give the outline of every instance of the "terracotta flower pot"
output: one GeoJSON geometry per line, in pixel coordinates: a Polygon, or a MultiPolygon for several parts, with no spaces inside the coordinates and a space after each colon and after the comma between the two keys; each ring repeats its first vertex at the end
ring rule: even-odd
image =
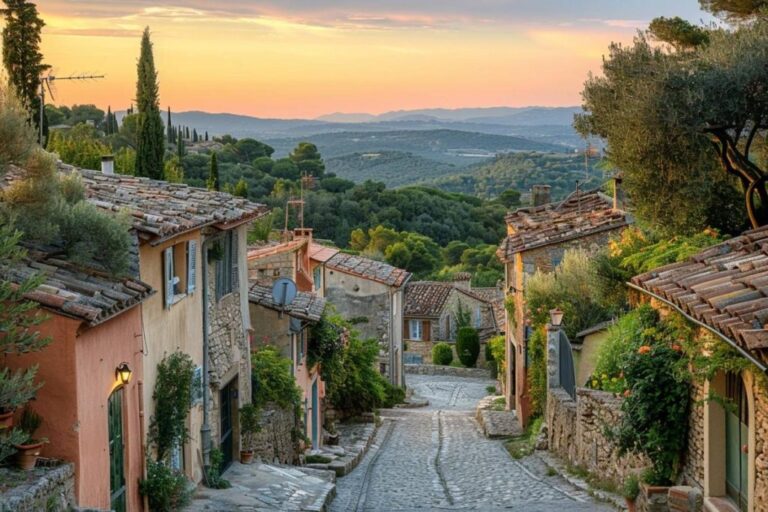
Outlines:
{"type": "Polygon", "coordinates": [[[18,445],[14,447],[18,450],[16,457],[17,464],[20,469],[26,471],[34,469],[37,459],[40,455],[43,444],[43,442],[37,442],[37,443],[25,445],[18,445]]]}
{"type": "Polygon", "coordinates": [[[251,464],[253,461],[254,457],[254,453],[251,449],[247,451],[241,451],[240,454],[240,462],[243,464],[251,464]]]}
{"type": "Polygon", "coordinates": [[[627,507],[628,512],[635,512],[636,508],[635,499],[631,499],[625,497],[625,499],[627,507]]]}
{"type": "Polygon", "coordinates": [[[9,430],[13,425],[13,411],[9,411],[11,412],[0,413],[0,429],[8,428],[9,430]]]}

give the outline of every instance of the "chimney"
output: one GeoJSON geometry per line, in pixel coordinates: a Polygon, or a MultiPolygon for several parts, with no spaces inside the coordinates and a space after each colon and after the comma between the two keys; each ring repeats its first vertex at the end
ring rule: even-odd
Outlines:
{"type": "Polygon", "coordinates": [[[313,232],[313,228],[294,228],[293,239],[297,240],[298,239],[307,239],[312,244],[313,232]]]}
{"type": "Polygon", "coordinates": [[[532,199],[534,207],[543,205],[551,202],[551,186],[547,185],[539,184],[541,185],[533,185],[532,190],[532,199]]]}
{"type": "Polygon", "coordinates": [[[622,178],[619,174],[613,177],[613,210],[623,210],[625,206],[624,203],[624,194],[623,190],[621,186],[622,178]]]}
{"type": "Polygon", "coordinates": [[[453,275],[453,284],[458,288],[466,290],[471,290],[471,281],[472,277],[471,273],[467,272],[459,272],[453,275]]]}
{"type": "Polygon", "coordinates": [[[108,175],[114,175],[114,155],[106,155],[101,157],[101,173],[108,175]]]}

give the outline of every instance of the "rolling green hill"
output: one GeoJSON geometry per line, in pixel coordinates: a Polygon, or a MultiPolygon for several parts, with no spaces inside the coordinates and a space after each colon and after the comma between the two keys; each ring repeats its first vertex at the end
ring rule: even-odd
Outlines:
{"type": "Polygon", "coordinates": [[[326,159],[326,171],[334,173],[340,177],[359,183],[369,180],[383,182],[390,188],[410,185],[428,179],[441,177],[462,172],[464,168],[415,155],[397,151],[382,151],[367,153],[357,153],[326,159]]]}
{"type": "Polygon", "coordinates": [[[583,155],[540,153],[527,152],[500,155],[489,162],[478,165],[460,174],[427,180],[422,184],[453,192],[470,194],[485,198],[494,198],[506,189],[515,189],[521,192],[528,192],[533,184],[547,184],[552,186],[552,199],[560,199],[575,189],[576,180],[580,181],[582,188],[595,188],[604,181],[599,159],[591,159],[589,173],[585,176],[585,164],[583,155]]]}

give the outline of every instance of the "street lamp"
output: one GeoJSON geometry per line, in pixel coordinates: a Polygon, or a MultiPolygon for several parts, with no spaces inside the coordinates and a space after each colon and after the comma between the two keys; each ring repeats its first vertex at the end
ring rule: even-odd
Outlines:
{"type": "Polygon", "coordinates": [[[559,328],[561,325],[563,317],[563,312],[560,308],[556,308],[549,311],[551,323],[553,327],[559,328]]]}
{"type": "Polygon", "coordinates": [[[121,362],[118,366],[115,371],[116,377],[118,379],[125,385],[130,381],[132,375],[132,371],[126,362],[121,362]]]}

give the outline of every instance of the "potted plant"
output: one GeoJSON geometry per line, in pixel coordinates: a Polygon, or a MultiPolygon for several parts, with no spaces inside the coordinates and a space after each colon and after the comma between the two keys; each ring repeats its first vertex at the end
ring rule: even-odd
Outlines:
{"type": "Polygon", "coordinates": [[[255,436],[261,429],[260,422],[260,412],[258,407],[253,404],[246,404],[240,410],[241,449],[240,454],[241,464],[250,464],[253,460],[255,445],[255,436]]]}
{"type": "Polygon", "coordinates": [[[26,436],[26,441],[21,444],[14,446],[17,450],[17,463],[20,469],[25,470],[30,470],[34,468],[38,457],[40,456],[42,446],[47,440],[43,438],[34,438],[34,434],[42,423],[42,418],[30,408],[25,408],[19,422],[19,427],[26,436]]]}
{"type": "Polygon", "coordinates": [[[628,512],[635,512],[635,501],[640,491],[640,483],[637,475],[631,474],[624,482],[622,489],[622,493],[626,501],[628,512]]]}
{"type": "Polygon", "coordinates": [[[0,369],[0,428],[11,428],[13,425],[13,415],[16,410],[33,398],[40,385],[34,383],[37,367],[35,366],[25,370],[18,370],[14,373],[8,368],[0,369]]]}

